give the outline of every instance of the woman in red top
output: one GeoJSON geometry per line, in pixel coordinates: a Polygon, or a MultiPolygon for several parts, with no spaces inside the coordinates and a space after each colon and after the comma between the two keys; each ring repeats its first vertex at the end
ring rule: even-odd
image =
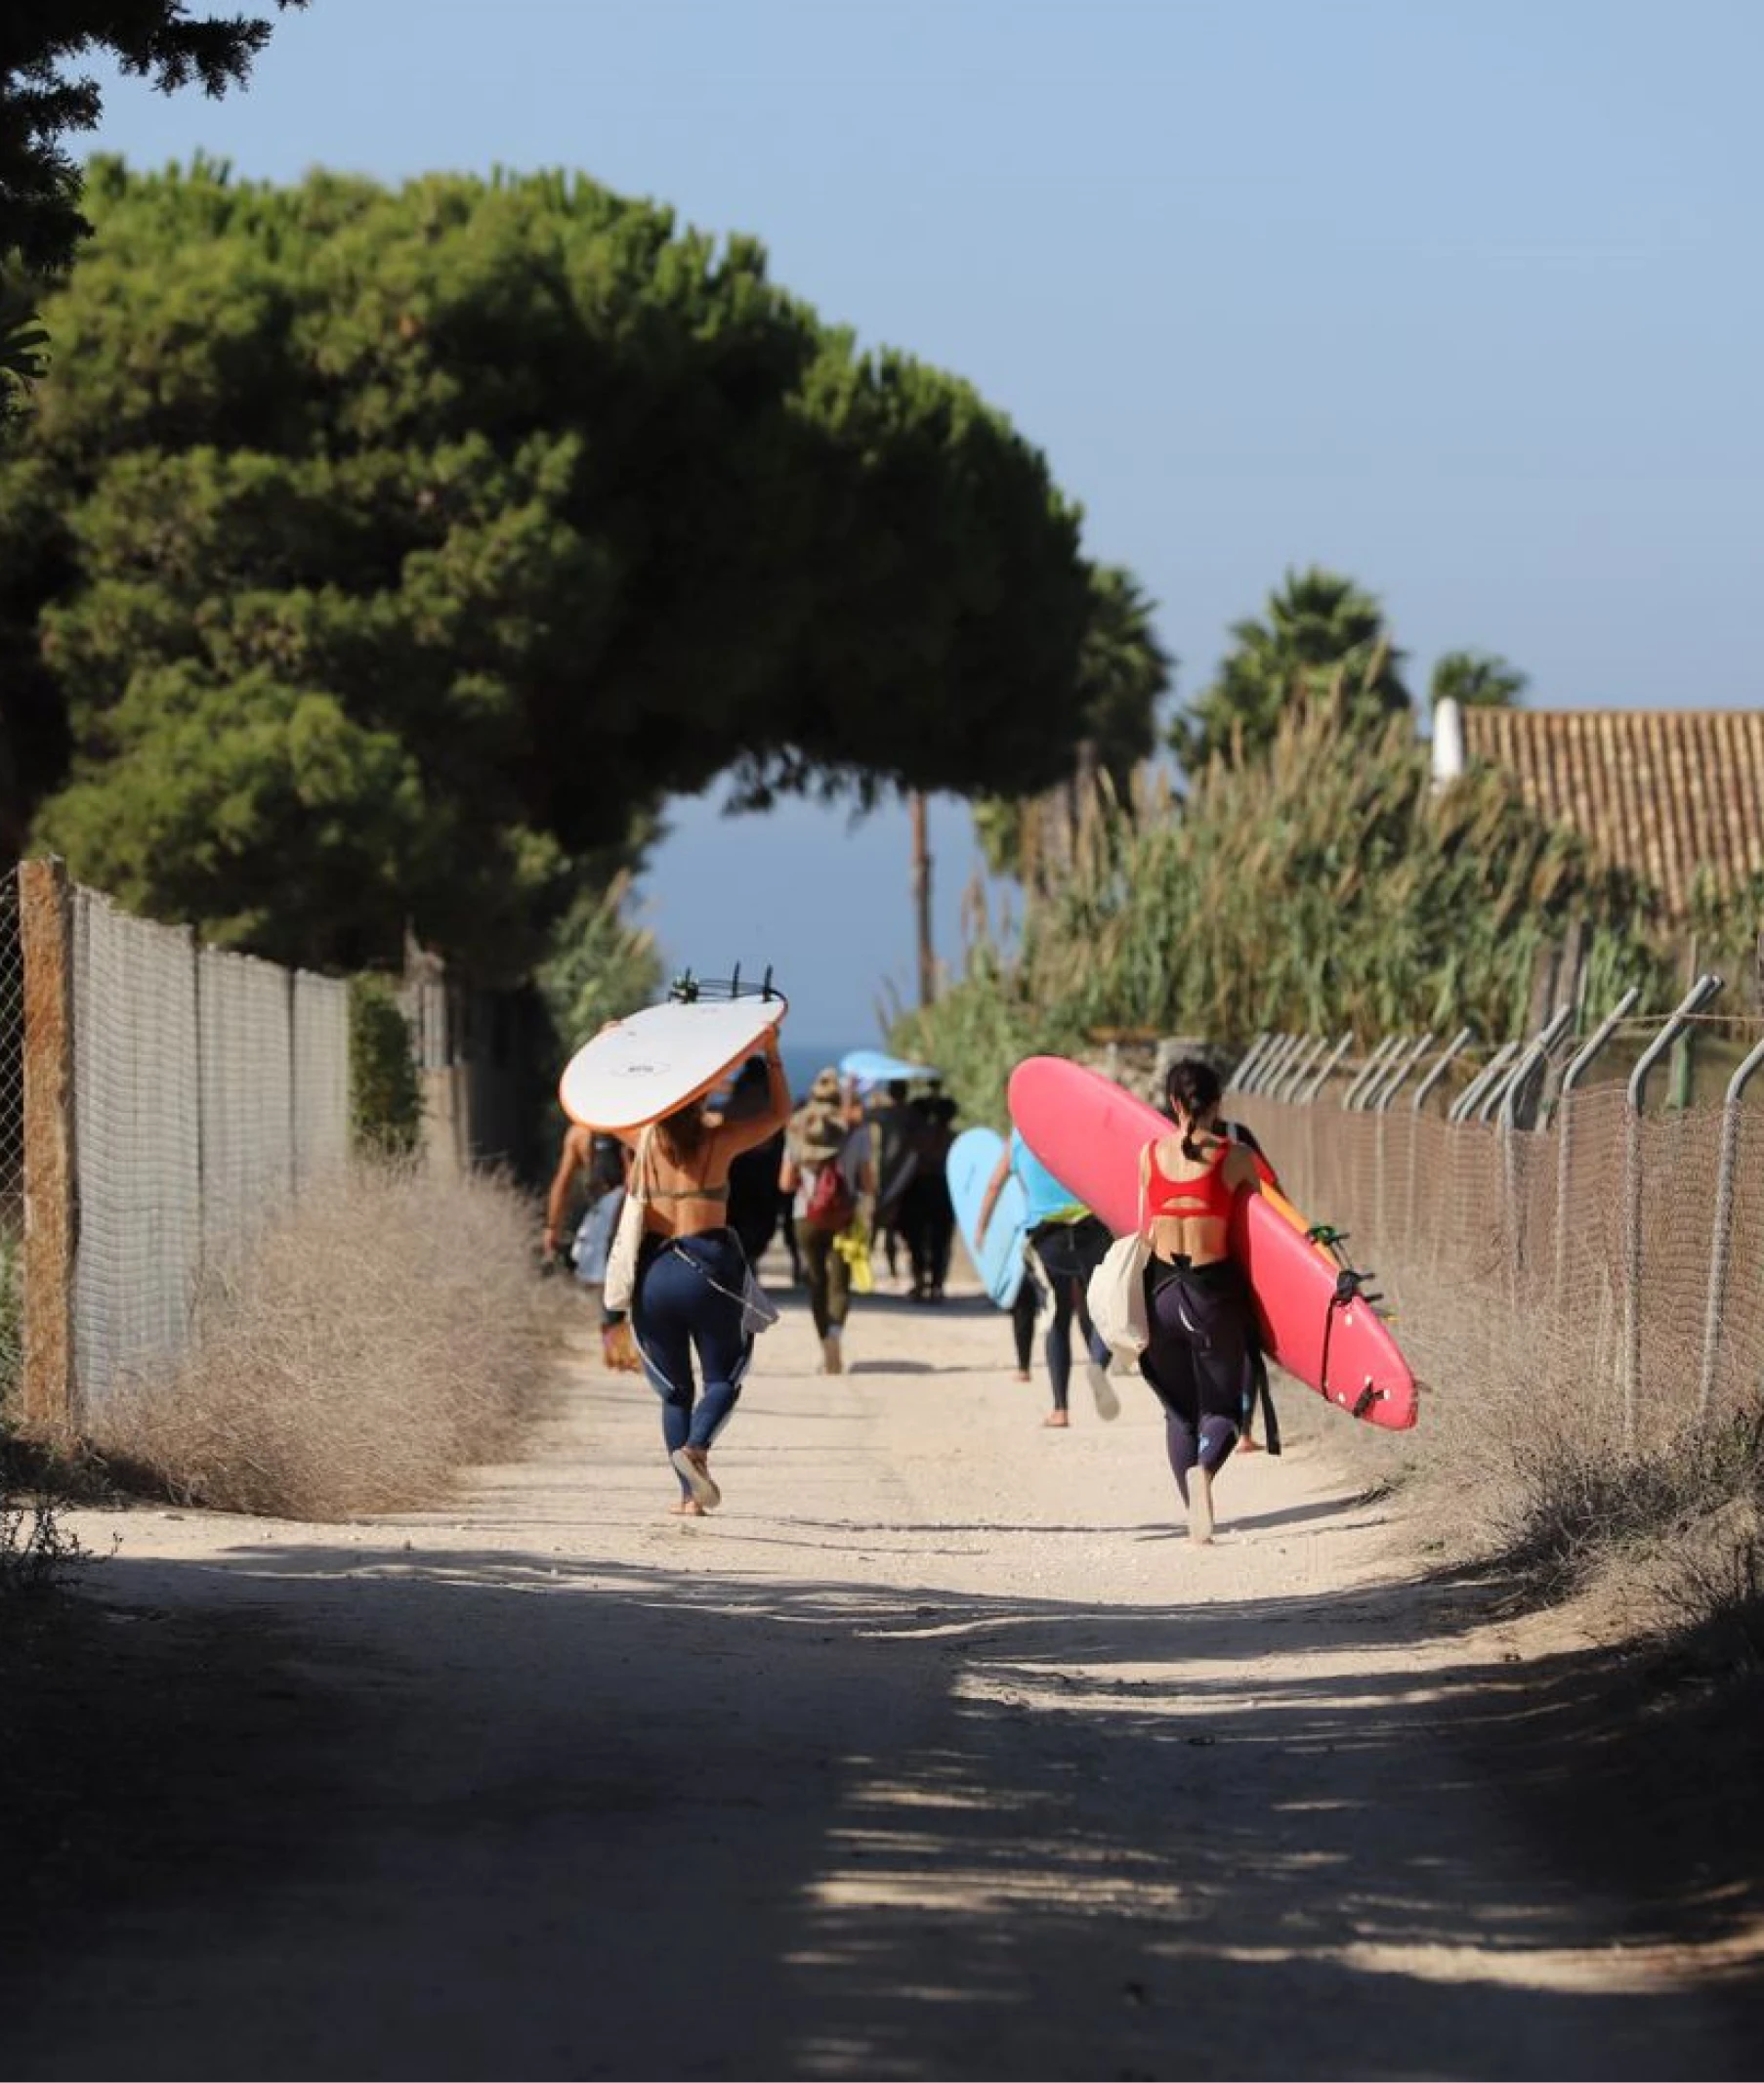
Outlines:
{"type": "Polygon", "coordinates": [[[1249,1291],[1241,1270],[1229,1255],[1229,1221],[1237,1193],[1259,1190],[1259,1172],[1252,1153],[1229,1140],[1218,1127],[1221,1084],[1209,1065],[1197,1059],[1183,1059],[1170,1067],[1164,1095],[1175,1132],[1149,1142],[1140,1159],[1151,1254],[1145,1275],[1150,1342],[1141,1360],[1142,1371],[1164,1407],[1169,1460],[1188,1511],[1191,1538],[1209,1543],[1213,1532],[1212,1481],[1239,1439],[1246,1351],[1254,1328],[1249,1291]]]}

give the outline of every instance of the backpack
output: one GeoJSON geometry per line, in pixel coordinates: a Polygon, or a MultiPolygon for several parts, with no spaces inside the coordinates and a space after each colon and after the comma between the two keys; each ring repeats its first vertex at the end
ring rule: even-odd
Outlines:
{"type": "Polygon", "coordinates": [[[850,1186],[837,1161],[829,1161],[821,1166],[815,1177],[804,1210],[804,1221],[816,1230],[838,1232],[848,1227],[856,1212],[856,1202],[850,1186]]]}

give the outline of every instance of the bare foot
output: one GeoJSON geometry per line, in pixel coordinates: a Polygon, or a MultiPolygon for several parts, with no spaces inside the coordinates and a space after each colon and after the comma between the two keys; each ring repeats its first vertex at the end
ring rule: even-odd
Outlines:
{"type": "Polygon", "coordinates": [[[1259,1444],[1252,1438],[1246,1435],[1239,1438],[1237,1444],[1236,1451],[1239,1455],[1243,1455],[1257,1453],[1263,1451],[1259,1444]]]}
{"type": "Polygon", "coordinates": [[[678,1501],[669,1509],[672,1515],[689,1516],[706,1516],[704,1509],[694,1499],[685,1498],[678,1501]]]}
{"type": "Polygon", "coordinates": [[[1069,1414],[1061,1411],[1053,1411],[1043,1421],[1044,1427],[1051,1428],[1069,1428],[1069,1414]]]}
{"type": "Polygon", "coordinates": [[[1031,1379],[1031,1374],[1029,1370],[1017,1370],[1016,1380],[1021,1382],[1029,1382],[1031,1379]]]}
{"type": "Polygon", "coordinates": [[[684,1447],[673,1452],[670,1459],[675,1469],[690,1487],[693,1500],[704,1510],[713,1510],[721,1504],[721,1492],[709,1472],[707,1453],[702,1449],[684,1447]]]}

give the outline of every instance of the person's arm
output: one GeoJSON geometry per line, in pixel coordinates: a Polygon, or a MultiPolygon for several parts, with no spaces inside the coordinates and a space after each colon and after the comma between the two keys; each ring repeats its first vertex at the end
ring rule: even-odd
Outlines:
{"type": "Polygon", "coordinates": [[[976,1244],[984,1242],[990,1218],[1011,1168],[1011,1148],[1007,1142],[988,1180],[976,1220],[976,1244]]]}
{"type": "Polygon", "coordinates": [[[1261,1174],[1255,1156],[1245,1148],[1235,1144],[1230,1147],[1222,1169],[1222,1174],[1227,1185],[1234,1190],[1261,1191],[1261,1174]]]}
{"type": "Polygon", "coordinates": [[[1281,1191],[1278,1174],[1259,1140],[1247,1126],[1235,1120],[1222,1125],[1229,1139],[1249,1151],[1256,1164],[1261,1185],[1281,1191]]]}
{"type": "Polygon", "coordinates": [[[768,1090],[764,1108],[756,1114],[737,1121],[727,1122],[716,1131],[721,1150],[733,1157],[766,1142],[789,1118],[792,1111],[792,1098],[778,1050],[777,1028],[768,1029],[764,1043],[769,1075],[768,1090]]]}
{"type": "Polygon", "coordinates": [[[557,1168],[548,1193],[545,1225],[541,1246],[548,1255],[555,1252],[566,1215],[570,1185],[585,1161],[585,1131],[573,1126],[567,1132],[557,1168]]]}

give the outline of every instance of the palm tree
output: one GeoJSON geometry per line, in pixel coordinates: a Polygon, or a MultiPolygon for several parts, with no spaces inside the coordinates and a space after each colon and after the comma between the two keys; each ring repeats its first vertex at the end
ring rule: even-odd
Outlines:
{"type": "Polygon", "coordinates": [[[1172,685],[1175,660],[1158,640],[1153,625],[1156,606],[1130,572],[1120,567],[1100,567],[1091,572],[1089,616],[1079,655],[1078,698],[1086,723],[1084,739],[1089,763],[1112,776],[1123,792],[1132,769],[1155,749],[1156,703],[1172,685]]]}
{"type": "Polygon", "coordinates": [[[22,415],[22,402],[30,387],[46,373],[49,336],[21,287],[14,283],[0,282],[0,434],[22,415]]]}
{"type": "Polygon", "coordinates": [[[1301,573],[1287,572],[1283,589],[1269,595],[1265,620],[1243,619],[1232,625],[1233,648],[1222,660],[1217,678],[1170,730],[1170,744],[1191,775],[1216,756],[1235,764],[1259,756],[1271,745],[1281,715],[1290,707],[1324,700],[1339,702],[1344,723],[1355,728],[1370,726],[1412,705],[1399,670],[1405,655],[1393,647],[1378,601],[1346,577],[1314,566],[1301,573]]]}
{"type": "Polygon", "coordinates": [[[1527,676],[1496,655],[1456,650],[1441,656],[1435,665],[1430,682],[1430,708],[1449,697],[1463,706],[1511,707],[1519,704],[1529,684],[1527,676]]]}
{"type": "Polygon", "coordinates": [[[989,871],[1032,880],[1033,864],[1047,856],[1050,840],[1055,858],[1069,857],[1078,824],[1094,794],[1098,776],[1107,776],[1121,799],[1127,799],[1133,769],[1154,750],[1156,741],[1155,705],[1171,685],[1176,661],[1157,637],[1153,624],[1157,606],[1131,572],[1118,566],[1091,569],[1089,614],[1078,656],[1075,700],[1084,723],[1070,780],[1046,796],[1029,799],[983,797],[974,804],[975,829],[989,871]],[[1050,817],[1062,829],[1051,834],[1042,829],[1050,817]]]}

